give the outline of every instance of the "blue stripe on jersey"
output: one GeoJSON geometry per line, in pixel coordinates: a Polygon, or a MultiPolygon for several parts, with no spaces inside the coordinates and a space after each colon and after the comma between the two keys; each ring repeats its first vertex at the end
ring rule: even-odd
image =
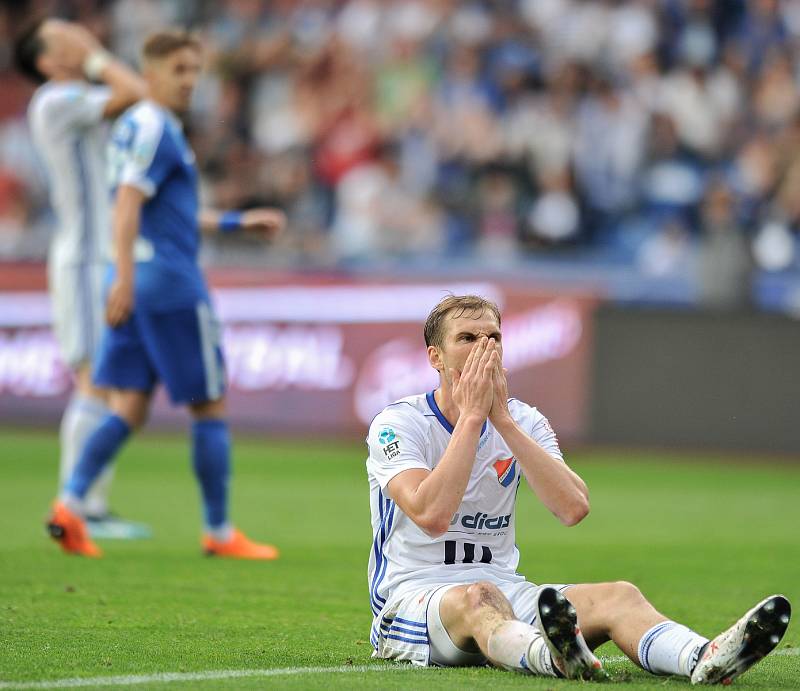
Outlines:
{"type": "Polygon", "coordinates": [[[387,600],[378,594],[378,589],[385,575],[388,565],[388,560],[382,552],[392,526],[394,514],[394,503],[387,499],[384,511],[385,538],[381,546],[381,563],[380,568],[376,568],[376,573],[374,577],[374,583],[372,596],[373,598],[373,606],[377,606],[378,614],[385,604],[387,600]]]}
{"type": "Polygon", "coordinates": [[[423,622],[418,622],[406,619],[400,617],[396,617],[393,619],[384,616],[383,619],[384,622],[390,624],[393,622],[397,622],[411,626],[421,627],[422,628],[427,629],[427,624],[423,622]]]}
{"type": "Polygon", "coordinates": [[[423,623],[413,621],[399,617],[392,619],[383,615],[380,629],[376,629],[375,622],[372,627],[370,639],[373,647],[377,649],[381,634],[385,638],[400,640],[404,642],[425,645],[429,644],[427,625],[423,623]],[[397,622],[402,622],[414,627],[422,627],[422,631],[397,625],[397,622]]]}
{"type": "MultiPolygon", "coordinates": [[[[430,408],[440,423],[448,433],[452,434],[454,428],[440,410],[434,396],[435,391],[431,391],[426,394],[426,399],[430,408]]],[[[485,433],[487,426],[487,421],[484,421],[480,434],[481,436],[485,433]]]]}
{"type": "Polygon", "coordinates": [[[75,158],[79,184],[79,204],[83,212],[83,222],[80,239],[81,251],[81,258],[86,261],[94,260],[93,253],[89,254],[92,248],[93,222],[93,202],[91,195],[88,167],[85,158],[83,142],[80,138],[76,138],[73,144],[73,151],[75,158]]]}
{"type": "Polygon", "coordinates": [[[383,637],[390,639],[394,639],[413,644],[428,645],[430,644],[427,638],[421,639],[411,638],[392,634],[388,634],[383,637]]]}
{"type": "Polygon", "coordinates": [[[370,590],[372,610],[375,615],[379,614],[386,601],[376,592],[386,572],[388,561],[383,553],[385,543],[392,528],[394,515],[394,502],[384,496],[379,488],[379,513],[381,524],[380,532],[376,532],[373,548],[375,552],[375,569],[370,590]]]}
{"type": "Polygon", "coordinates": [[[389,633],[393,633],[408,634],[412,636],[421,636],[425,634],[425,631],[421,632],[410,628],[406,628],[401,626],[392,625],[384,630],[382,628],[382,633],[385,635],[389,633]]]}
{"type": "MultiPolygon", "coordinates": [[[[89,177],[83,147],[83,141],[77,137],[72,145],[78,174],[79,190],[79,205],[82,210],[82,226],[80,236],[80,253],[84,267],[92,262],[93,258],[92,246],[93,224],[93,201],[91,197],[89,177]]],[[[80,326],[81,336],[88,340],[88,353],[95,353],[95,339],[93,294],[91,284],[92,279],[91,272],[83,269],[79,274],[78,281],[79,301],[84,322],[80,326]]]]}
{"type": "Polygon", "coordinates": [[[376,580],[379,573],[383,557],[382,552],[382,543],[385,538],[384,525],[384,507],[382,493],[379,488],[378,506],[379,508],[379,514],[380,530],[376,532],[373,544],[373,548],[375,557],[375,569],[370,587],[371,604],[374,614],[379,614],[381,608],[379,606],[375,612],[376,606],[374,593],[376,580]]]}
{"type": "MultiPolygon", "coordinates": [[[[385,547],[385,543],[391,532],[393,525],[395,505],[394,502],[387,498],[386,514],[387,518],[386,537],[382,546],[381,551],[385,547]]],[[[377,591],[386,573],[388,566],[388,560],[384,554],[383,556],[381,572],[377,579],[374,595],[376,601],[381,604],[381,608],[386,602],[385,598],[381,597],[377,591]]]]}

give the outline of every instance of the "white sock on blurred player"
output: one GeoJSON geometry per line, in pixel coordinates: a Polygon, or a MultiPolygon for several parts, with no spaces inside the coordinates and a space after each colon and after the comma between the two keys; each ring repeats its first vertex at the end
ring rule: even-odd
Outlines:
{"type": "Polygon", "coordinates": [[[533,627],[520,621],[511,620],[505,622],[497,627],[488,638],[487,644],[489,656],[492,662],[512,671],[525,672],[550,676],[556,676],[551,655],[540,633],[533,627]]]}
{"type": "MultiPolygon", "coordinates": [[[[60,428],[61,455],[60,460],[60,480],[62,488],[72,471],[86,440],[109,414],[109,410],[101,399],[86,397],[75,391],[71,397],[62,417],[60,428]]],[[[108,499],[114,466],[110,464],[100,475],[87,494],[83,502],[82,513],[92,516],[102,516],[108,512],[108,499]]]]}
{"type": "Polygon", "coordinates": [[[654,674],[670,674],[690,676],[698,658],[699,651],[708,640],[685,626],[672,621],[665,621],[654,626],[643,635],[638,645],[638,657],[643,668],[654,674]]]}

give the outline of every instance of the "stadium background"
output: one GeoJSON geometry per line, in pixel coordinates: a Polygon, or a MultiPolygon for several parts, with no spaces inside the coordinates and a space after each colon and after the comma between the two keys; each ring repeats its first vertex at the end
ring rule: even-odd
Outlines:
{"type": "MultiPolygon", "coordinates": [[[[523,565],[557,581],[632,578],[676,616],[708,633],[728,624],[750,600],[781,589],[797,601],[800,426],[796,424],[800,294],[800,0],[507,0],[110,1],[0,2],[0,533],[7,538],[0,550],[0,677],[15,680],[154,671],[366,663],[363,632],[368,623],[363,584],[368,536],[363,464],[365,423],[389,400],[434,385],[423,354],[420,322],[445,290],[475,290],[502,303],[513,394],[537,404],[551,419],[571,460],[593,489],[592,520],[565,536],[528,497],[520,497],[522,519],[538,526],[519,535],[523,565]],[[44,265],[53,220],[23,114],[33,89],[10,66],[9,39],[25,15],[41,10],[87,24],[113,51],[133,63],[144,35],[163,26],[186,25],[202,34],[208,64],[188,128],[200,163],[203,200],[226,209],[276,203],[288,212],[289,230],[268,247],[235,236],[209,240],[203,253],[224,325],[236,443],[236,518],[281,545],[285,556],[269,573],[197,561],[195,491],[184,467],[185,441],[174,434],[186,421],[160,398],[147,432],[124,452],[115,489],[116,507],[155,526],[156,538],[147,544],[108,545],[108,557],[94,570],[60,556],[41,536],[40,517],[54,488],[58,421],[70,384],[50,332],[44,265]],[[332,586],[323,589],[313,578],[322,569],[332,586]],[[321,506],[336,519],[320,526],[321,506]]],[[[791,629],[781,665],[751,676],[761,688],[796,688],[798,638],[791,629]]],[[[498,686],[517,682],[487,672],[437,677],[424,685],[498,686]]],[[[630,664],[607,664],[636,688],[651,688],[630,664]]],[[[320,677],[302,677],[300,688],[324,685],[320,677]]]]}
{"type": "MultiPolygon", "coordinates": [[[[705,431],[678,421],[633,441],[800,451],[800,437],[789,413],[793,389],[772,354],[786,353],[798,335],[793,325],[800,312],[800,2],[774,0],[650,0],[641,2],[4,2],[0,30],[7,42],[23,16],[47,10],[90,26],[117,53],[135,64],[142,39],[150,30],[180,24],[199,31],[207,48],[207,70],[189,120],[206,202],[222,209],[274,203],[289,213],[289,232],[269,247],[230,236],[206,243],[205,256],[225,325],[234,423],[274,433],[360,434],[365,424],[388,401],[431,385],[431,374],[420,359],[417,324],[447,288],[471,286],[499,299],[520,331],[514,394],[538,402],[567,440],[626,442],[625,424],[635,410],[643,419],[689,404],[695,418],[717,418],[705,431]],[[647,334],[600,328],[598,305],[673,310],[659,321],[678,343],[687,333],[693,346],[672,357],[630,347],[626,360],[612,362],[605,355],[647,334]],[[751,410],[770,418],[770,434],[744,434],[740,422],[751,410]],[[739,361],[717,362],[715,345],[724,332],[741,356],[739,361]],[[786,326],[763,329],[763,321],[731,316],[769,312],[786,326]],[[674,314],[705,314],[699,329],[674,314]]],[[[49,334],[43,264],[53,220],[23,115],[32,88],[9,65],[9,49],[0,51],[0,415],[16,422],[56,419],[69,384],[49,334]]],[[[155,424],[176,421],[162,401],[155,424]]]]}

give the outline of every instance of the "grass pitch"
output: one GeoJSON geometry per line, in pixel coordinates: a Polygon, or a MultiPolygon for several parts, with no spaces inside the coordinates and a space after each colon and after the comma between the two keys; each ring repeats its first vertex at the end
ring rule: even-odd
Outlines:
{"type": "MultiPolygon", "coordinates": [[[[44,535],[43,519],[55,489],[57,437],[52,433],[0,431],[0,689],[58,680],[166,673],[198,673],[178,683],[150,676],[142,688],[372,687],[377,688],[566,688],[575,682],[525,677],[490,669],[454,670],[419,669],[371,660],[366,564],[371,540],[363,444],[235,440],[232,517],[251,537],[272,541],[282,549],[282,559],[274,563],[247,563],[202,558],[199,548],[200,507],[184,437],[140,436],[129,445],[118,464],[113,505],[122,514],[151,524],[155,538],[138,542],[104,541],[105,558],[96,561],[64,556],[44,535]],[[240,670],[240,676],[213,677],[214,671],[240,670]]],[[[579,526],[565,529],[522,488],[519,495],[517,539],[522,553],[521,571],[537,582],[577,582],[622,579],[634,581],[661,611],[707,635],[715,635],[767,593],[782,592],[800,608],[800,466],[656,454],[591,453],[570,454],[570,463],[586,480],[591,490],[592,514],[579,526]]],[[[800,688],[800,626],[794,621],[778,652],[736,682],[740,689],[800,688]]],[[[625,689],[689,688],[685,679],[652,677],[619,658],[620,652],[610,643],[598,650],[616,684],[625,689]]]]}

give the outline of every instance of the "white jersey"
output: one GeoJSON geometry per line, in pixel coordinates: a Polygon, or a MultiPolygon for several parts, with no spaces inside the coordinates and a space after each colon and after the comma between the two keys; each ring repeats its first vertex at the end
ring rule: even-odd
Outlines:
{"type": "MultiPolygon", "coordinates": [[[[370,488],[371,519],[374,539],[369,561],[368,574],[373,615],[378,617],[386,602],[406,590],[430,584],[465,583],[488,580],[498,585],[524,581],[516,571],[520,556],[515,543],[515,501],[522,470],[509,447],[488,421],[481,432],[475,463],[462,501],[446,534],[434,539],[420,529],[385,493],[386,485],[400,472],[414,468],[432,471],[445,453],[453,428],[439,409],[432,393],[405,398],[385,408],[372,422],[367,439],[369,450],[367,465],[370,488]]],[[[546,418],[534,408],[516,399],[509,399],[509,409],[513,418],[540,446],[554,457],[563,461],[555,434],[546,418]]]]}
{"type": "Polygon", "coordinates": [[[110,245],[110,200],[106,161],[107,130],[103,120],[103,112],[110,95],[109,88],[78,81],[46,83],[36,91],[27,110],[34,144],[47,172],[51,203],[57,218],[57,229],[50,250],[50,261],[60,265],[86,265],[108,260],[110,245]]]}

